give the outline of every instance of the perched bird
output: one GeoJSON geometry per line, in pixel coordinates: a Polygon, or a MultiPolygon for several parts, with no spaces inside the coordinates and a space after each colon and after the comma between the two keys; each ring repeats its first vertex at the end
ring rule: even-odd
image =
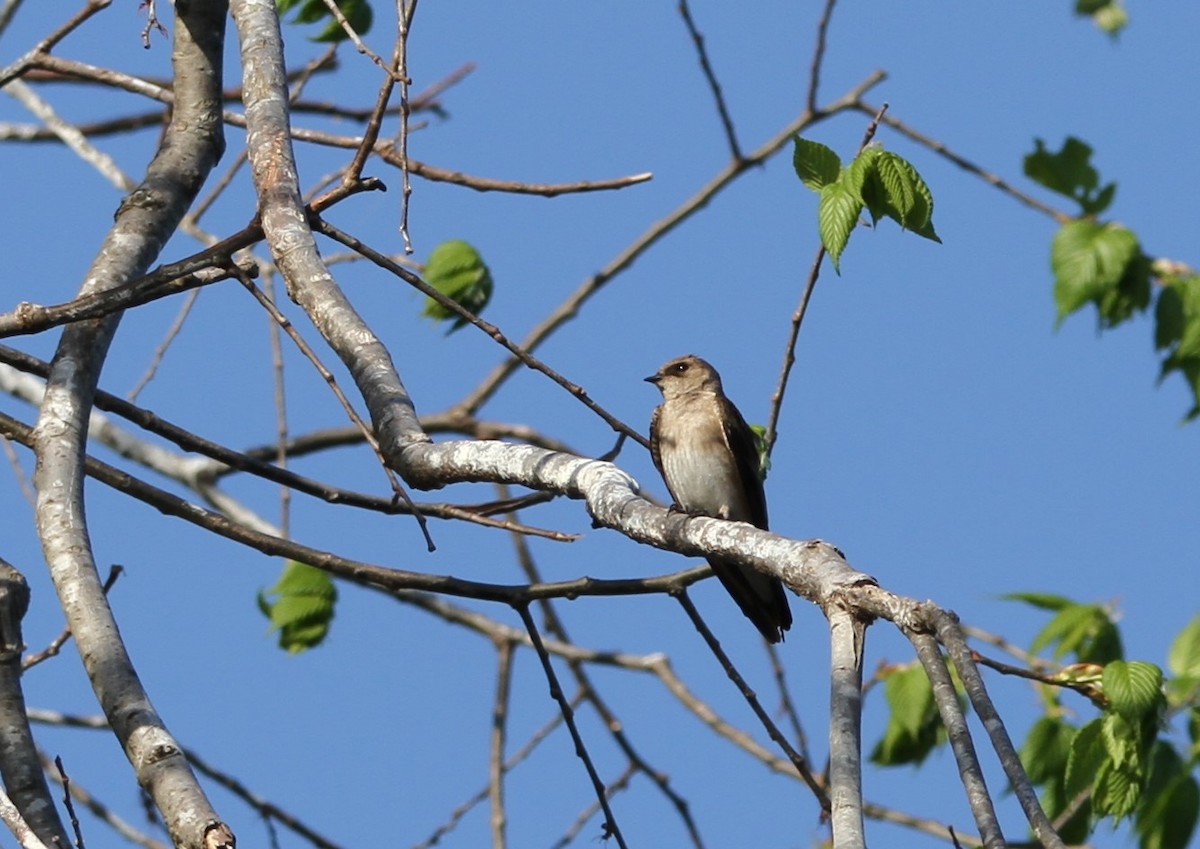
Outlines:
{"type": "MultiPolygon", "coordinates": [[[[706,361],[691,354],[667,361],[656,374],[645,379],[659,387],[665,401],[653,412],[650,428],[651,453],[656,464],[678,509],[686,513],[749,523],[768,530],[768,518],[755,435],[733,403],[725,396],[718,372],[706,361]]],[[[711,556],[707,561],[736,603],[769,642],[779,643],[793,622],[781,581],[750,568],[711,556]]]]}

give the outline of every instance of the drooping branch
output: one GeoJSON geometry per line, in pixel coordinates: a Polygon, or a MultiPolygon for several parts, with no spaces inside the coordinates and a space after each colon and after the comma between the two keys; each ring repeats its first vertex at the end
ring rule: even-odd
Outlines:
{"type": "Polygon", "coordinates": [[[1007,845],[1002,832],[991,800],[958,696],[940,649],[932,636],[926,633],[915,632],[907,634],[932,685],[933,696],[959,767],[959,773],[984,846],[988,849],[1003,849],[1007,845]]]}

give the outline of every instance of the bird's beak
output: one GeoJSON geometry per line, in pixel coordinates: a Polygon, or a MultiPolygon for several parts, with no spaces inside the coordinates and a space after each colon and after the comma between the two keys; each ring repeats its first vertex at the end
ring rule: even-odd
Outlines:
{"type": "Polygon", "coordinates": [[[660,376],[656,374],[648,377],[644,378],[644,381],[658,385],[660,381],[660,376]]]}

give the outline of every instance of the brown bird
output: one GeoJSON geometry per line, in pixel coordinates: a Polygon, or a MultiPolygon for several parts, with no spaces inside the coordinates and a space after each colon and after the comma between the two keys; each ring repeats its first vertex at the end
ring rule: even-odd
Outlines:
{"type": "MultiPolygon", "coordinates": [[[[678,509],[691,514],[744,522],[768,530],[768,518],[755,435],[733,403],[725,396],[718,372],[706,361],[691,354],[668,361],[652,376],[645,379],[660,388],[664,401],[653,413],[650,428],[651,454],[678,509]]],[[[707,561],[735,602],[769,642],[779,643],[793,622],[781,581],[751,568],[711,556],[707,561]]]]}

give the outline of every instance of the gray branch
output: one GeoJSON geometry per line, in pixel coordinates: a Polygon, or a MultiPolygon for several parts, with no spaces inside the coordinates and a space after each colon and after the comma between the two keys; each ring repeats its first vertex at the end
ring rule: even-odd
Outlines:
{"type": "Polygon", "coordinates": [[[57,811],[42,769],[29,724],[21,682],[23,641],[21,623],[29,604],[29,589],[24,577],[17,569],[0,558],[0,775],[7,793],[26,824],[45,844],[66,849],[72,844],[57,811]]]}
{"type": "MultiPolygon", "coordinates": [[[[84,510],[82,465],[92,401],[104,360],[119,321],[119,315],[75,324],[65,329],[54,359],[35,434],[38,529],[46,561],[96,696],[141,783],[160,810],[176,845],[190,849],[212,849],[233,844],[233,836],[207,800],[181,750],[154,709],[126,651],[94,564],[84,510]]],[[[175,73],[176,110],[161,145],[137,188],[119,204],[114,224],[87,273],[80,295],[110,291],[145,273],[175,230],[225,146],[221,116],[222,60],[226,6],[223,0],[191,0],[178,3],[172,59],[175,73]]]]}
{"type": "Polygon", "coordinates": [[[830,628],[831,646],[831,681],[829,789],[831,825],[834,849],[865,849],[866,843],[863,817],[861,731],[862,701],[862,670],[866,623],[850,610],[840,605],[831,605],[825,609],[830,628]]]}
{"type": "Polygon", "coordinates": [[[982,772],[962,707],[944,658],[935,639],[927,633],[909,633],[908,636],[931,683],[934,699],[949,737],[969,803],[984,845],[988,849],[1003,849],[1006,845],[982,772]]]}

